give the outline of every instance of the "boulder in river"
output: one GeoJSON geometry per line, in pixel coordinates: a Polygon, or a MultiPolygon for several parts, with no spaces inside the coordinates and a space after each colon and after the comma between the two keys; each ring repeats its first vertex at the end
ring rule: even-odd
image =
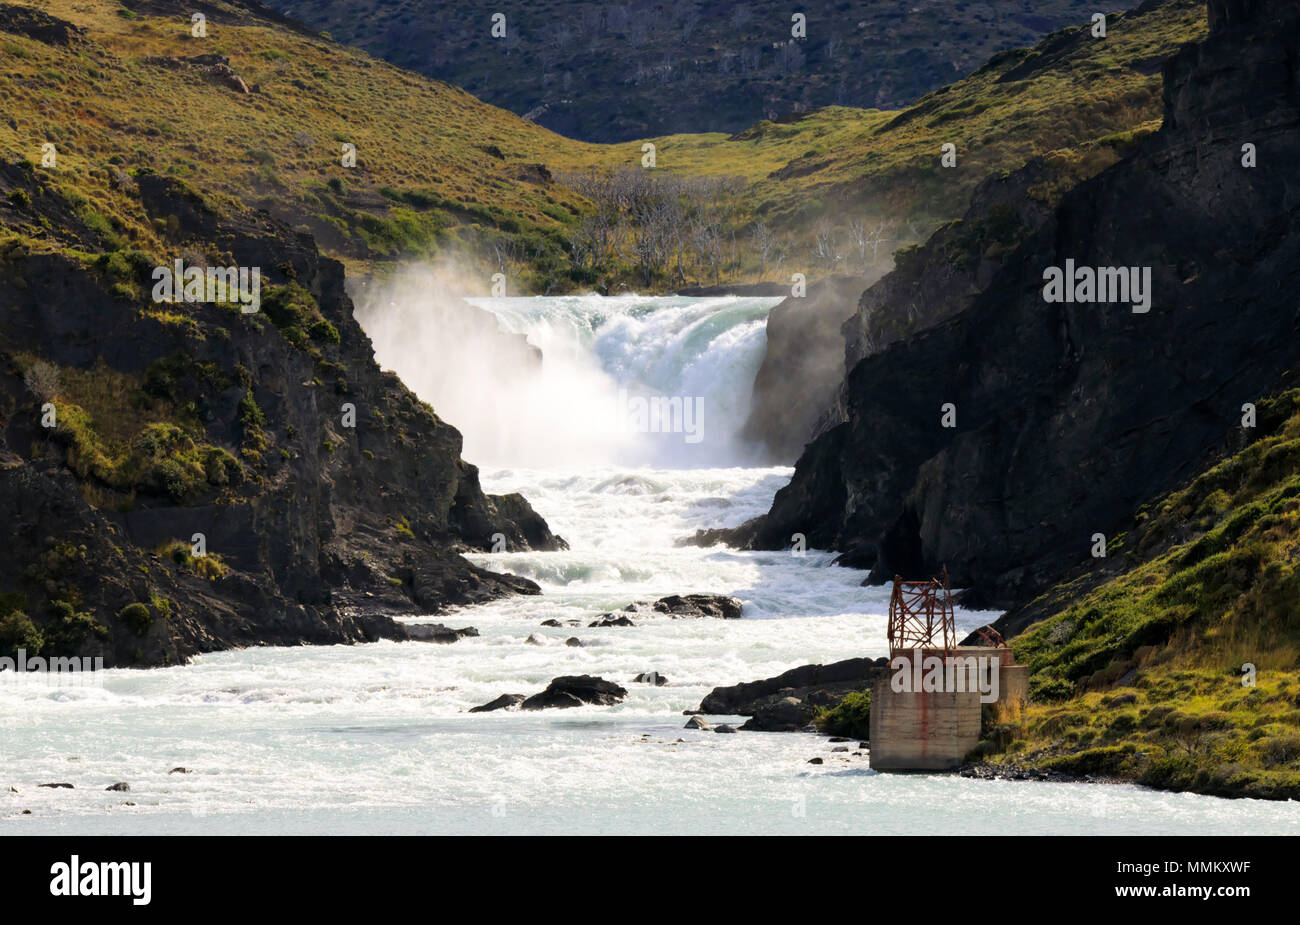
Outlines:
{"type": "Polygon", "coordinates": [[[631,619],[623,615],[617,615],[610,613],[606,613],[601,615],[598,619],[590,623],[588,627],[605,627],[626,626],[631,627],[636,625],[631,619]]]}
{"type": "Polygon", "coordinates": [[[639,673],[632,679],[634,683],[643,683],[652,684],[655,686],[663,686],[668,683],[667,678],[655,671],[639,673]]]}
{"type": "Polygon", "coordinates": [[[633,626],[637,625],[625,614],[654,614],[665,615],[675,618],[709,618],[736,619],[741,616],[742,602],[737,598],[725,595],[699,593],[701,594],[670,595],[651,602],[645,601],[632,602],[617,612],[602,613],[590,626],[633,626]]]}
{"type": "Polygon", "coordinates": [[[106,791],[115,792],[129,792],[131,788],[128,782],[116,782],[105,788],[106,791]]]}
{"type": "Polygon", "coordinates": [[[38,787],[56,789],[75,789],[73,784],[65,782],[54,782],[50,783],[43,783],[38,785],[38,787]]]}
{"type": "Polygon", "coordinates": [[[812,721],[817,709],[813,704],[792,696],[788,696],[759,706],[741,728],[748,731],[771,731],[775,732],[798,731],[805,727],[812,721]]]}
{"type": "MultiPolygon", "coordinates": [[[[703,699],[698,712],[711,715],[737,715],[756,716],[761,708],[768,707],[791,697],[807,705],[802,711],[810,719],[817,707],[833,707],[849,692],[870,689],[876,673],[888,670],[886,659],[855,658],[824,665],[809,665],[797,667],[772,678],[716,688],[703,699]]],[[[788,706],[774,713],[770,711],[760,723],[774,723],[785,726],[792,714],[788,706]],[[786,718],[777,721],[777,713],[786,718]]]]}
{"type": "Polygon", "coordinates": [[[707,731],[712,729],[711,725],[708,721],[697,715],[690,718],[685,724],[684,728],[703,730],[707,731]]]}
{"type": "Polygon", "coordinates": [[[575,707],[585,705],[613,705],[623,700],[628,693],[625,688],[599,677],[585,675],[558,677],[552,680],[545,690],[526,699],[521,703],[520,708],[526,710],[575,707]]]}
{"type": "Polygon", "coordinates": [[[466,627],[458,629],[453,629],[438,623],[431,624],[404,624],[407,639],[417,641],[427,641],[442,644],[453,643],[464,637],[479,637],[479,631],[473,627],[466,627]]]}
{"type": "Polygon", "coordinates": [[[521,694],[503,694],[489,702],[469,709],[468,712],[472,713],[489,712],[499,710],[513,710],[518,709],[520,704],[527,698],[521,694]]]}
{"type": "Polygon", "coordinates": [[[655,601],[652,606],[653,611],[669,615],[675,618],[709,618],[736,619],[741,616],[742,603],[738,598],[717,594],[688,594],[686,595],[671,595],[655,601]]]}

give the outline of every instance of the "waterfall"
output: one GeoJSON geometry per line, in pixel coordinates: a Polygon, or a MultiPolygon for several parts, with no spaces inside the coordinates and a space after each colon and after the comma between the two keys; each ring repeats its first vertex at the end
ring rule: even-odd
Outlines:
{"type": "Polygon", "coordinates": [[[375,344],[377,358],[465,436],[464,458],[483,465],[545,467],[602,464],[687,468],[746,465],[753,458],[738,436],[748,414],[753,382],[765,350],[767,313],[781,299],[725,296],[708,298],[586,295],[520,298],[474,298],[467,301],[495,316],[502,332],[523,336],[542,353],[541,365],[502,358],[497,337],[466,331],[462,324],[449,332],[445,312],[429,289],[386,299],[382,307],[358,299],[358,316],[375,344]]]}

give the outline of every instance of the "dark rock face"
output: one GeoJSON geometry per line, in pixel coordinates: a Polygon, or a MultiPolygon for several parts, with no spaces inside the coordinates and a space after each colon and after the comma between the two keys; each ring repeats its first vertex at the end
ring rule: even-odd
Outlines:
{"type": "Polygon", "coordinates": [[[740,436],[758,445],[766,458],[787,465],[799,457],[806,443],[813,437],[815,423],[830,404],[844,380],[844,344],[841,327],[853,313],[862,294],[872,280],[863,277],[837,276],[812,284],[804,297],[788,297],[772,309],[767,319],[765,355],[754,382],[750,415],[740,436]]]}
{"type": "MultiPolygon", "coordinates": [[[[0,261],[0,338],[5,360],[0,372],[0,508],[0,541],[8,551],[0,564],[0,592],[20,597],[19,608],[47,638],[42,655],[103,657],[106,666],[175,664],[194,654],[243,645],[333,643],[409,638],[385,613],[432,613],[513,593],[539,593],[535,583],[475,567],[459,551],[491,548],[493,533],[503,533],[512,549],[558,548],[562,543],[520,496],[485,496],[474,467],[460,459],[461,435],[374,362],[370,342],[353,317],[340,263],[319,256],[313,241],[258,213],[219,213],[175,181],[142,173],[133,188],[147,214],[156,218],[175,254],[212,254],[213,265],[261,268],[263,311],[249,316],[213,303],[185,303],[186,324],[165,323],[140,308],[152,289],[151,265],[131,264],[116,291],[110,273],[60,255],[10,250],[0,261]],[[41,402],[13,358],[36,356],[59,369],[62,386],[87,376],[184,412],[185,438],[226,452],[231,460],[209,480],[179,489],[164,479],[123,490],[108,481],[70,434],[41,426],[41,402]],[[197,532],[229,571],[210,579],[153,552],[169,542],[189,543],[197,532]],[[329,337],[304,337],[275,306],[291,290],[312,305],[329,337]],[[148,619],[128,623],[120,615],[132,604],[146,605],[148,619]],[[356,409],[355,427],[342,423],[345,403],[356,409]]],[[[62,220],[74,209],[49,192],[30,199],[57,239],[70,246],[99,248],[94,231],[62,220]]],[[[0,187],[36,187],[30,169],[3,164],[0,187]]],[[[77,395],[61,391],[51,401],[57,409],[77,395]]]]}
{"type": "MultiPolygon", "coordinates": [[[[894,271],[864,291],[839,332],[844,353],[842,370],[851,370],[865,358],[953,315],[988,287],[1016,246],[1048,220],[1054,200],[1047,191],[1071,181],[1065,169],[1037,157],[1016,171],[987,178],[977,186],[962,219],[942,226],[921,247],[898,255],[894,271]]],[[[835,398],[817,422],[814,437],[845,420],[843,376],[834,388],[835,398]]]]}
{"type": "MultiPolygon", "coordinates": [[[[771,43],[790,39],[791,9],[770,0],[750,0],[746,4],[638,6],[584,4],[551,21],[521,19],[522,40],[478,38],[476,31],[499,8],[484,0],[466,0],[452,9],[403,19],[410,5],[399,0],[270,0],[270,5],[396,65],[450,83],[566,137],[608,143],[690,132],[734,132],[796,120],[801,113],[832,105],[889,109],[908,104],[960,73],[972,72],[999,50],[1031,44],[1040,36],[1080,21],[1078,7],[1066,0],[1041,0],[1032,6],[995,0],[981,7],[997,17],[998,28],[989,30],[970,8],[952,4],[913,4],[905,17],[889,5],[812,2],[801,5],[809,23],[808,36],[786,49],[771,43]],[[458,48],[454,55],[438,51],[448,41],[458,48]],[[500,65],[505,42],[510,43],[508,65],[500,65]],[[558,79],[542,81],[532,76],[546,73],[558,79]],[[935,45],[937,37],[961,38],[935,45]]],[[[1122,0],[1105,9],[1132,6],[1134,0],[1122,0]]]]}
{"type": "Polygon", "coordinates": [[[627,692],[625,688],[598,677],[585,676],[566,676],[555,678],[545,690],[522,701],[520,708],[526,710],[536,710],[552,708],[564,708],[588,705],[610,706],[626,698],[627,692]]]}
{"type": "Polygon", "coordinates": [[[887,659],[855,658],[825,665],[807,665],[790,670],[772,678],[716,688],[701,701],[699,712],[711,715],[745,715],[751,717],[740,729],[755,731],[800,731],[809,725],[819,708],[836,706],[846,693],[870,689],[876,674],[887,670],[887,659]]]}
{"type": "Polygon", "coordinates": [[[521,694],[504,694],[486,703],[472,708],[467,712],[474,713],[489,712],[499,710],[513,710],[519,708],[526,698],[521,694]]]}
{"type": "Polygon", "coordinates": [[[68,22],[27,6],[8,4],[0,4],[0,31],[21,35],[50,45],[64,46],[84,40],[84,30],[68,22]]]}
{"type": "Polygon", "coordinates": [[[954,584],[975,588],[984,602],[1004,605],[1027,599],[1088,554],[1093,533],[1113,533],[1139,505],[1176,485],[1240,424],[1243,404],[1263,397],[1297,361],[1300,275],[1300,174],[1294,166],[1300,156],[1300,10],[1295,3],[1210,2],[1211,36],[1201,45],[1186,47],[1165,65],[1165,124],[1135,155],[1069,191],[1047,221],[1004,259],[985,287],[952,316],[857,363],[845,384],[845,420],[811,443],[769,514],[730,534],[731,542],[778,549],[794,531],[806,533],[809,544],[845,551],[845,562],[874,569],[873,576],[924,575],[947,563],[954,584]],[[1151,267],[1150,312],[1136,314],[1128,303],[1045,303],[1043,270],[1071,261],[1086,267],[1151,267]],[[1243,144],[1257,147],[1258,167],[1243,167],[1243,144]],[[944,403],[955,405],[956,427],[940,426],[944,403]]]}

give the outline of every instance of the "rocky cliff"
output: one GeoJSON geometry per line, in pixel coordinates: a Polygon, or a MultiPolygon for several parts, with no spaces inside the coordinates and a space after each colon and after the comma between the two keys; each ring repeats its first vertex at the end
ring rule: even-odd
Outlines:
{"type": "Polygon", "coordinates": [[[458,552],[491,547],[498,533],[509,549],[547,549],[563,545],[521,496],[485,496],[475,468],[460,458],[461,435],[374,362],[370,340],[354,319],[341,264],[320,255],[311,237],[231,203],[211,204],[175,180],[142,171],[135,176],[103,168],[116,193],[139,201],[168,253],[144,253],[76,220],[77,210],[28,163],[0,166],[0,219],[14,235],[0,255],[0,493],[7,516],[0,527],[0,650],[26,646],[28,654],[104,656],[107,665],[154,665],[180,661],[195,653],[240,645],[346,642],[402,635],[386,613],[433,612],[510,593],[538,593],[535,584],[473,567],[458,552]],[[186,266],[260,268],[260,310],[246,314],[236,300],[167,302],[154,300],[155,267],[186,266]]]}
{"type": "MultiPolygon", "coordinates": [[[[971,71],[997,51],[1025,45],[1054,30],[1089,20],[1071,0],[1040,0],[1030,8],[1015,0],[989,0],[981,4],[846,4],[826,1],[801,3],[802,28],[793,21],[797,11],[773,0],[677,0],[671,4],[648,0],[619,4],[570,0],[564,4],[537,1],[516,10],[480,0],[437,6],[415,0],[271,0],[270,6],[394,64],[460,86],[481,99],[513,111],[567,137],[608,143],[685,132],[740,131],[761,119],[785,117],[829,104],[882,109],[905,105],[957,75],[971,71]]],[[[1130,1],[1108,3],[1107,11],[1133,6],[1130,1]]]]}
{"type": "Polygon", "coordinates": [[[870,280],[859,276],[835,276],[813,283],[804,297],[789,296],[771,310],[767,322],[765,355],[754,381],[751,410],[741,436],[756,446],[761,454],[774,461],[787,465],[797,458],[813,435],[813,427],[840,387],[844,376],[844,345],[840,331],[870,280]]]}
{"type": "MultiPolygon", "coordinates": [[[[1297,360],[1297,285],[1300,281],[1300,64],[1300,3],[1211,0],[1209,39],[1185,48],[1164,65],[1164,124],[1132,156],[1068,191],[1042,225],[1002,258],[985,285],[925,294],[927,302],[949,298],[947,318],[860,360],[846,377],[843,420],[811,444],[768,514],[731,534],[731,541],[771,549],[801,531],[812,544],[838,549],[883,580],[894,573],[925,574],[947,563],[955,584],[974,588],[985,602],[1012,603],[1033,593],[1092,551],[1095,534],[1111,535],[1139,506],[1189,476],[1242,420],[1242,406],[1268,394],[1297,360]],[[1151,268],[1150,311],[1136,312],[1129,302],[1045,302],[1043,273],[1070,260],[1077,267],[1151,268]]],[[[946,271],[941,253],[925,271],[939,277],[946,271]]],[[[901,305],[884,305],[890,316],[905,315],[901,305]]],[[[879,286],[898,288],[888,276],[879,286]]]]}

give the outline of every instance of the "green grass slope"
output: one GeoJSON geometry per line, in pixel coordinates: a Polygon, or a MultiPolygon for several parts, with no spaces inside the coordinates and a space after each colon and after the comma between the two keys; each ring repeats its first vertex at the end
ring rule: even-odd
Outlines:
{"type": "MultiPolygon", "coordinates": [[[[9,77],[0,88],[0,158],[35,164],[43,182],[74,202],[76,214],[59,227],[44,228],[18,198],[1,208],[5,236],[31,244],[161,253],[161,234],[122,191],[122,177],[143,169],[184,180],[211,202],[251,205],[314,235],[324,251],[363,273],[402,260],[451,256],[470,267],[486,292],[489,274],[503,268],[516,292],[540,292],[592,287],[666,288],[685,273],[646,281],[634,271],[635,215],[625,215],[609,265],[578,270],[574,243],[595,205],[557,178],[591,171],[640,170],[642,141],[601,146],[569,140],[448,85],[403,70],[270,18],[264,9],[225,0],[207,4],[207,36],[191,37],[190,8],[177,0],[51,0],[40,7],[71,30],[57,39],[23,26],[22,5],[4,5],[0,14],[0,54],[9,77]],[[356,167],[341,165],[343,144],[356,145],[356,167]],[[46,144],[57,149],[57,168],[41,166],[46,144]]],[[[979,71],[898,112],[828,106],[791,123],[761,122],[737,134],[657,137],[657,176],[742,178],[743,182],[720,214],[718,236],[732,252],[719,279],[740,283],[777,275],[752,246],[751,231],[761,221],[781,241],[784,276],[797,269],[811,276],[862,269],[864,248],[853,249],[852,226],[879,228],[883,246],[870,249],[873,263],[962,213],[972,188],[991,172],[1015,169],[1031,157],[1048,155],[1081,179],[1111,164],[1133,138],[1159,124],[1160,62],[1182,43],[1205,34],[1204,6],[1191,0],[1170,0],[1112,16],[1106,39],[1093,39],[1082,26],[1054,33],[1033,49],[1003,53],[979,71]],[[958,168],[939,167],[940,145],[957,145],[958,168]]],[[[689,281],[703,281],[693,265],[689,281]]]]}
{"type": "Polygon", "coordinates": [[[1300,388],[1259,404],[1257,426],[1233,438],[1244,445],[1208,466],[1188,484],[1138,513],[1130,531],[1108,543],[1108,556],[1096,568],[1034,602],[1029,610],[1047,615],[1011,641],[1018,660],[1030,667],[1033,703],[1023,716],[994,726],[981,750],[987,760],[1086,774],[1115,776],[1161,787],[1233,796],[1300,799],[1300,388]]]}

